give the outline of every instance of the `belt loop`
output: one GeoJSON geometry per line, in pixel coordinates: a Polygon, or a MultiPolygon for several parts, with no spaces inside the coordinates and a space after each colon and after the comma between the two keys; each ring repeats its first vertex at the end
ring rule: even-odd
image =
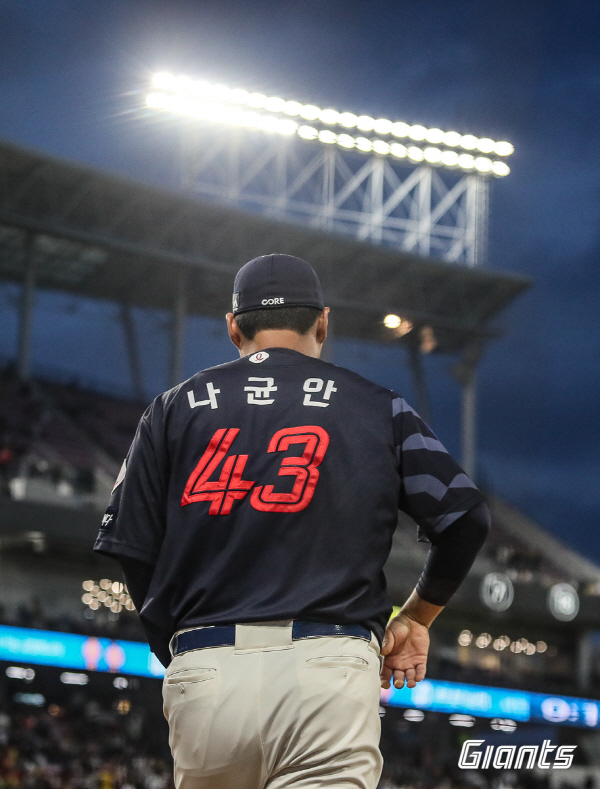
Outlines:
{"type": "Polygon", "coordinates": [[[292,620],[239,624],[235,626],[235,653],[238,654],[242,652],[287,649],[292,648],[292,620]]]}

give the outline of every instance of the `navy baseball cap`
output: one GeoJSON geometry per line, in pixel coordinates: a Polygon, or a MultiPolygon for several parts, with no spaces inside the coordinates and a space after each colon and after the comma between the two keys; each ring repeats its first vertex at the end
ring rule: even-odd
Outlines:
{"type": "Polygon", "coordinates": [[[284,254],[271,254],[254,258],[243,266],[235,276],[232,312],[236,314],[258,309],[279,308],[289,306],[306,306],[324,309],[322,289],[317,274],[309,263],[300,258],[284,254]]]}

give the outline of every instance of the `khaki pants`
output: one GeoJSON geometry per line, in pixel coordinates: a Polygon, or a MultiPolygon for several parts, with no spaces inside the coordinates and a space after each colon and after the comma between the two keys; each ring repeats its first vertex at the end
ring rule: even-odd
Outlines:
{"type": "Polygon", "coordinates": [[[379,701],[379,648],[375,638],[370,641],[340,636],[291,641],[291,623],[262,623],[236,626],[236,646],[197,649],[176,656],[168,668],[163,685],[164,711],[170,727],[169,740],[175,764],[175,784],[178,789],[268,789],[334,787],[338,789],[375,789],[381,772],[379,701]]]}

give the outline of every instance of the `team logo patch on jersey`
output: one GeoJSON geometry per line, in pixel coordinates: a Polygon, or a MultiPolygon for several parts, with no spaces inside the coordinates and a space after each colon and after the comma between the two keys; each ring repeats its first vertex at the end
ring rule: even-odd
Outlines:
{"type": "Polygon", "coordinates": [[[110,505],[107,509],[102,519],[100,530],[102,532],[106,532],[110,531],[115,521],[118,514],[118,507],[110,505]]]}
{"type": "Polygon", "coordinates": [[[124,459],[118,475],[116,479],[113,487],[112,491],[113,493],[120,484],[121,484],[124,479],[126,473],[127,463],[127,459],[124,459]]]}
{"type": "Polygon", "coordinates": [[[261,363],[265,361],[269,358],[269,354],[264,351],[260,351],[248,357],[250,362],[257,364],[261,363]]]}

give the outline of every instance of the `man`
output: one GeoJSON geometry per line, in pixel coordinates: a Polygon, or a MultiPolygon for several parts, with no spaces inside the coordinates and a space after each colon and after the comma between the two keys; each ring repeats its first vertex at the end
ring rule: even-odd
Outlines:
{"type": "Polygon", "coordinates": [[[258,257],[241,268],[234,283],[233,312],[226,315],[229,334],[242,358],[204,371],[156,399],[144,415],[117,483],[94,549],[118,558],[153,651],[167,668],[163,690],[177,785],[183,789],[248,789],[293,787],[375,787],[381,771],[378,706],[382,644],[381,684],[412,687],[425,676],[429,626],[466,575],[488,532],[489,515],[481,495],[425,424],[400,396],[319,358],[327,333],[328,313],[317,276],[308,263],[296,257],[277,254],[258,257]],[[399,507],[413,517],[432,545],[423,574],[401,613],[386,626],[391,610],[382,569],[390,550],[399,507]]]}

